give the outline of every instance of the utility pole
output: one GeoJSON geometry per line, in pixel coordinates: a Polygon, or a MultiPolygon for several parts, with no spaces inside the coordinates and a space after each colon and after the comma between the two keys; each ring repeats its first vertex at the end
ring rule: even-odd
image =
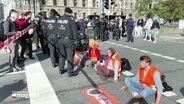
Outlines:
{"type": "Polygon", "coordinates": [[[36,9],[35,4],[35,0],[33,0],[33,12],[35,16],[36,14],[36,9]]]}
{"type": "Polygon", "coordinates": [[[109,16],[111,13],[111,5],[110,7],[111,3],[110,1],[112,0],[109,0],[109,16]]]}

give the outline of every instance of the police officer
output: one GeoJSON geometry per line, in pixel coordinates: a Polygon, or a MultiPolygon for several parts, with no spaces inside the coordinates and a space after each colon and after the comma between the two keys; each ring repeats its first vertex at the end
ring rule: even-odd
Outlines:
{"type": "Polygon", "coordinates": [[[104,13],[103,16],[101,19],[101,30],[100,39],[103,41],[107,40],[107,34],[106,36],[107,28],[107,21],[105,17],[104,18],[104,13]]]}
{"type": "Polygon", "coordinates": [[[95,39],[100,39],[100,21],[98,16],[96,16],[93,23],[94,23],[94,39],[97,40],[95,39]]]}
{"type": "Polygon", "coordinates": [[[43,15],[40,11],[40,13],[37,13],[39,14],[35,16],[33,20],[34,23],[36,28],[36,35],[37,33],[36,38],[36,44],[37,48],[40,48],[39,43],[40,42],[43,53],[46,53],[44,42],[44,38],[42,29],[43,23],[44,25],[43,19],[43,15]]]}
{"type": "Polygon", "coordinates": [[[59,18],[57,24],[58,22],[58,40],[59,38],[58,42],[59,52],[60,57],[59,60],[59,70],[60,74],[63,74],[66,70],[64,68],[65,64],[65,60],[67,60],[67,68],[68,76],[70,77],[78,75],[78,73],[74,72],[74,63],[73,65],[74,61],[73,62],[74,58],[74,44],[76,43],[77,39],[76,40],[77,34],[77,29],[74,19],[73,21],[70,17],[73,12],[69,7],[66,7],[65,10],[65,14],[59,18]]]}
{"type": "Polygon", "coordinates": [[[57,50],[56,52],[57,48],[56,46],[57,42],[57,34],[58,36],[57,32],[57,28],[56,30],[57,26],[57,19],[59,19],[55,16],[57,16],[57,11],[55,9],[51,9],[50,12],[50,17],[47,19],[46,20],[44,25],[44,29],[46,33],[45,33],[47,40],[48,45],[50,52],[50,56],[53,68],[54,66],[55,68],[58,64],[58,59],[57,50]]]}
{"type": "Polygon", "coordinates": [[[129,17],[131,18],[127,19],[126,27],[127,29],[127,41],[125,42],[129,42],[129,41],[133,42],[133,35],[132,34],[134,26],[134,20],[132,18],[132,14],[129,14],[129,17]]]}

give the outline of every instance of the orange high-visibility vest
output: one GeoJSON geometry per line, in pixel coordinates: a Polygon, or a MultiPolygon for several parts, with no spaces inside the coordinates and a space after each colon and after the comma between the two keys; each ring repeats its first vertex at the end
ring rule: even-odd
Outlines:
{"type": "Polygon", "coordinates": [[[147,74],[144,78],[144,69],[142,68],[139,69],[139,74],[140,82],[143,86],[145,84],[147,86],[152,88],[154,85],[155,87],[154,76],[153,77],[154,73],[158,70],[154,67],[152,65],[151,67],[147,73],[147,74]]]}
{"type": "Polygon", "coordinates": [[[92,48],[91,51],[90,60],[93,61],[97,61],[96,48],[92,48]]]}
{"type": "Polygon", "coordinates": [[[117,54],[113,55],[112,60],[113,70],[114,68],[115,62],[118,61],[119,63],[119,67],[118,70],[119,68],[118,73],[119,78],[120,77],[122,73],[121,72],[121,57],[116,53],[117,54]]]}

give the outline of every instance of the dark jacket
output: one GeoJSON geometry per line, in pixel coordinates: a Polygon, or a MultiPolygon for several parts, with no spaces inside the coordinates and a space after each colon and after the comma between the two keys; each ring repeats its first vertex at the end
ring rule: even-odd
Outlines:
{"type": "Polygon", "coordinates": [[[43,34],[48,38],[49,37],[56,38],[58,34],[57,30],[58,31],[57,27],[58,28],[57,24],[57,20],[58,18],[54,16],[50,16],[50,17],[46,19],[43,26],[44,26],[43,29],[43,34]]]}
{"type": "Polygon", "coordinates": [[[130,19],[127,19],[126,26],[127,29],[133,29],[134,27],[134,20],[132,18],[128,18],[130,19]]]}
{"type": "Polygon", "coordinates": [[[14,22],[9,18],[8,17],[4,24],[4,34],[9,37],[15,35],[17,33],[18,27],[15,22],[14,22]]]}
{"type": "Polygon", "coordinates": [[[74,20],[73,20],[67,15],[65,14],[59,18],[58,19],[57,24],[58,22],[58,33],[59,37],[63,38],[68,37],[69,39],[76,40],[77,38],[77,28],[74,20]]]}
{"type": "Polygon", "coordinates": [[[152,25],[151,29],[157,28],[160,29],[160,26],[157,20],[154,20],[152,25]]]}

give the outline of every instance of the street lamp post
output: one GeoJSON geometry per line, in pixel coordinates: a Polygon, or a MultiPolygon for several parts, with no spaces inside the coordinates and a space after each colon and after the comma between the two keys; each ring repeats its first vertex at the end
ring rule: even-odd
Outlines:
{"type": "Polygon", "coordinates": [[[36,14],[36,9],[35,4],[35,0],[33,0],[33,12],[35,16],[36,14]]]}

